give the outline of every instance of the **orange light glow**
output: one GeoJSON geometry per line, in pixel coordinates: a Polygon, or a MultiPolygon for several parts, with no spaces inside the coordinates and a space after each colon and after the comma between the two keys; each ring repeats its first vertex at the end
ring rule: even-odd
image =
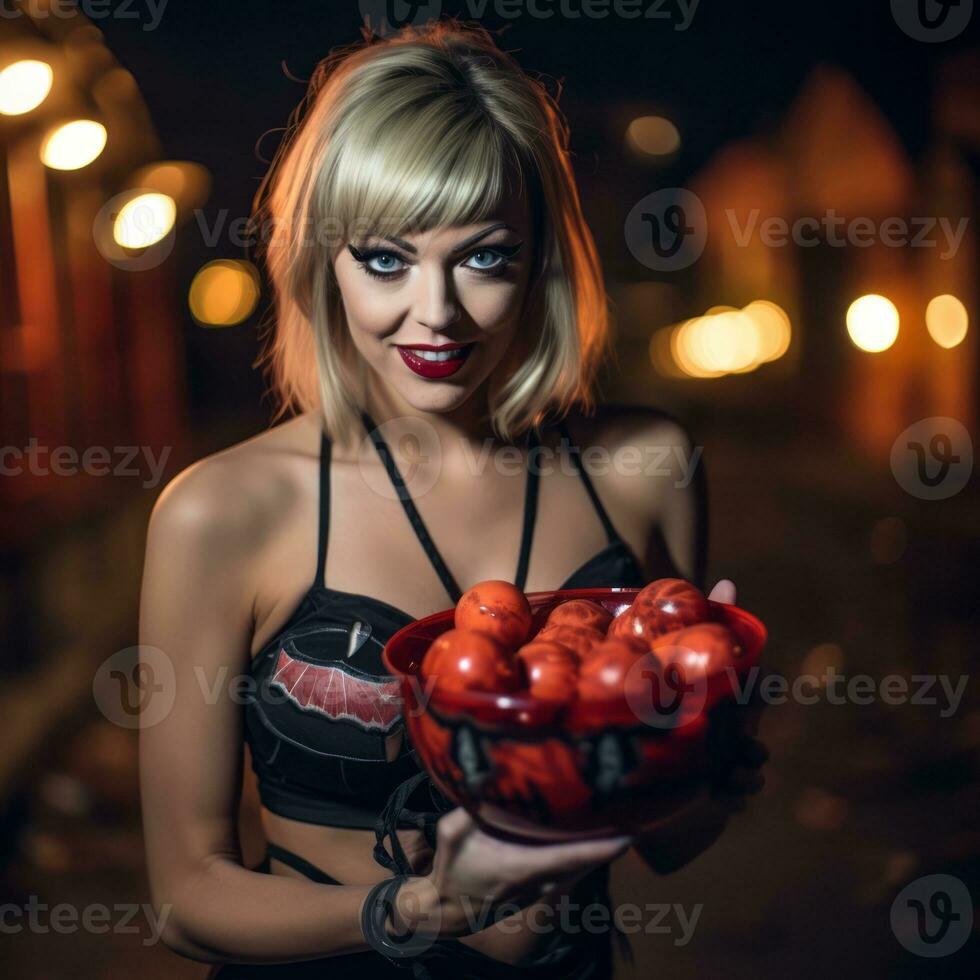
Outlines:
{"type": "Polygon", "coordinates": [[[788,316],[777,304],[759,299],[740,310],[730,306],[713,306],[702,316],[690,319],[668,329],[664,336],[656,335],[652,338],[650,353],[652,362],[665,376],[676,374],[676,369],[686,376],[704,378],[751,372],[762,364],[782,357],[788,350],[791,338],[791,328],[788,316]],[[664,362],[669,358],[675,370],[665,369],[664,362]]]}
{"type": "Polygon", "coordinates": [[[934,297],[927,306],[925,317],[927,330],[934,341],[940,346],[948,349],[956,346],[965,339],[968,329],[968,314],[965,306],[959,299],[949,293],[934,297]]]}
{"type": "Polygon", "coordinates": [[[626,137],[627,145],[636,153],[652,156],[664,156],[675,152],[680,147],[680,135],[675,125],[666,118],[659,116],[644,116],[633,120],[627,128],[626,137]]]}
{"type": "Polygon", "coordinates": [[[36,109],[47,97],[53,84],[53,71],[50,65],[43,61],[27,59],[15,62],[0,71],[0,114],[9,115],[21,115],[36,109]]]}
{"type": "Polygon", "coordinates": [[[52,130],[44,140],[41,151],[41,160],[48,168],[65,171],[77,170],[89,165],[102,153],[107,141],[107,131],[103,125],[93,120],[81,119],[64,124],[52,130]]]}
{"type": "Polygon", "coordinates": [[[885,297],[877,294],[869,294],[856,299],[849,307],[846,316],[846,325],[851,341],[860,349],[867,352],[881,352],[891,347],[897,338],[899,327],[899,314],[894,304],[885,297]]]}
{"type": "Polygon", "coordinates": [[[197,322],[203,326],[231,326],[242,322],[252,313],[257,305],[260,293],[258,272],[252,264],[246,261],[220,259],[207,264],[195,276],[189,291],[189,304],[191,312],[197,322]]]}

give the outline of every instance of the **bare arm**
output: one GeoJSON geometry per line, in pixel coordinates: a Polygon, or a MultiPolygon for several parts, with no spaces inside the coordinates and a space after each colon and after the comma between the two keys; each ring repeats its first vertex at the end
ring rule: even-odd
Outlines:
{"type": "Polygon", "coordinates": [[[249,522],[233,464],[209,459],[180,475],[164,492],[153,511],[148,531],[140,615],[141,655],[150,670],[155,660],[146,648],[157,648],[173,667],[175,686],[154,691],[141,711],[140,752],[141,801],[152,903],[163,924],[163,942],[182,955],[207,962],[285,962],[367,949],[360,930],[360,908],[371,886],[333,886],[250,871],[243,867],[236,829],[243,759],[242,696],[236,680],[247,671],[252,622],[249,555],[257,549],[249,541],[249,522]]]}

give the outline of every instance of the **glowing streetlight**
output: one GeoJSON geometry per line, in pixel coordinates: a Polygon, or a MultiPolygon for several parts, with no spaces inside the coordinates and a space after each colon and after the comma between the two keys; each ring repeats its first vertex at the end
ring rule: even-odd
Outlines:
{"type": "Polygon", "coordinates": [[[0,71],[0,114],[13,116],[27,113],[36,108],[47,98],[53,84],[53,71],[50,65],[43,61],[28,59],[15,62],[0,71]]]}
{"type": "Polygon", "coordinates": [[[851,340],[858,348],[867,352],[880,352],[890,348],[897,338],[899,328],[899,314],[894,304],[885,297],[877,294],[869,294],[856,299],[849,307],[846,316],[846,325],[851,340]]]}
{"type": "Polygon", "coordinates": [[[90,164],[102,153],[107,141],[107,131],[102,124],[92,120],[82,119],[63,124],[55,129],[45,138],[41,151],[41,160],[48,168],[65,171],[80,169],[90,164]]]}

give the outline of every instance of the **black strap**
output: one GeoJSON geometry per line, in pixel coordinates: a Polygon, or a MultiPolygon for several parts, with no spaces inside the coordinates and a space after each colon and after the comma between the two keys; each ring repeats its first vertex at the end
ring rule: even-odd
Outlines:
{"type": "Polygon", "coordinates": [[[524,592],[529,563],[536,517],[538,494],[540,461],[539,457],[537,432],[535,428],[528,430],[527,443],[527,469],[523,524],[519,560],[514,584],[524,592]]]}
{"type": "Polygon", "coordinates": [[[298,855],[272,842],[267,842],[266,859],[276,859],[298,871],[306,877],[316,882],[324,884],[340,885],[341,883],[298,855]]]}
{"type": "MultiPolygon", "coordinates": [[[[366,410],[362,410],[362,420],[383,462],[408,518],[428,557],[455,605],[464,593],[443,560],[411,498],[391,452],[374,421],[366,410]]],[[[530,429],[527,436],[528,452],[523,526],[517,572],[515,576],[515,584],[523,590],[528,568],[536,514],[538,479],[538,464],[531,465],[532,453],[537,444],[535,429],[530,429]]]]}
{"type": "Polygon", "coordinates": [[[452,805],[435,787],[427,770],[422,770],[405,779],[389,796],[384,807],[376,820],[375,827],[376,843],[373,851],[376,862],[397,874],[415,874],[398,838],[397,829],[399,821],[408,822],[422,830],[428,844],[434,851],[436,842],[436,825],[439,819],[452,805]],[[430,780],[430,796],[434,804],[441,809],[418,811],[408,809],[405,804],[417,787],[426,780],[430,780]],[[384,843],[386,838],[390,839],[392,854],[388,854],[384,843]]]}
{"type": "Polygon", "coordinates": [[[580,449],[571,437],[565,419],[558,420],[557,426],[562,435],[569,445],[570,454],[606,532],[610,544],[621,540],[606,510],[600,500],[592,482],[580,460],[580,449]]]}
{"type": "Polygon", "coordinates": [[[314,581],[314,586],[324,586],[327,546],[329,526],[331,441],[325,431],[321,431],[320,463],[318,546],[318,556],[317,569],[314,581]]]}

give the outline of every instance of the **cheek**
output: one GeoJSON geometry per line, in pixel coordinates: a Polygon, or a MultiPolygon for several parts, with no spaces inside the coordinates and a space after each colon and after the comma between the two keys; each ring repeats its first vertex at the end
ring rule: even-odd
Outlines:
{"type": "Polygon", "coordinates": [[[470,316],[477,325],[488,333],[506,335],[513,329],[521,304],[522,291],[519,284],[509,281],[493,284],[473,283],[460,283],[459,288],[460,300],[470,316]]]}
{"type": "Polygon", "coordinates": [[[392,321],[397,319],[400,314],[401,306],[393,291],[378,287],[358,270],[343,266],[336,269],[336,274],[347,319],[352,330],[364,333],[381,333],[389,329],[392,321]]]}

